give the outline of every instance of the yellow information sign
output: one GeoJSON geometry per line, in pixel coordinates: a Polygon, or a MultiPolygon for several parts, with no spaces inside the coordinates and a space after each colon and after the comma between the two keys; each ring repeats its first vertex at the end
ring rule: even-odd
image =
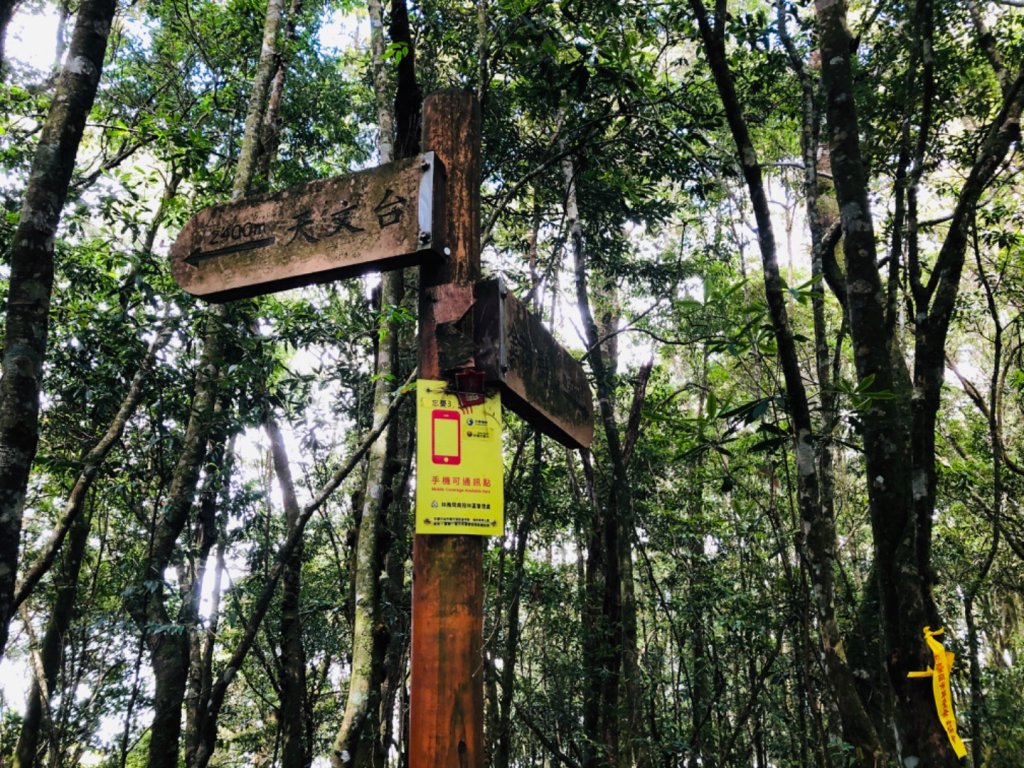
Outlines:
{"type": "Polygon", "coordinates": [[[433,534],[501,535],[503,529],[502,414],[499,394],[488,395],[482,404],[463,407],[444,381],[417,380],[417,459],[416,534],[433,534]]]}
{"type": "Polygon", "coordinates": [[[966,747],[958,735],[956,719],[952,709],[952,700],[949,677],[950,670],[954,657],[954,653],[946,651],[935,637],[943,633],[943,628],[933,631],[928,627],[924,627],[924,638],[934,656],[934,666],[924,671],[913,671],[908,673],[907,678],[918,678],[931,677],[934,698],[938,715],[951,744],[958,758],[964,758],[967,753],[966,747]]]}

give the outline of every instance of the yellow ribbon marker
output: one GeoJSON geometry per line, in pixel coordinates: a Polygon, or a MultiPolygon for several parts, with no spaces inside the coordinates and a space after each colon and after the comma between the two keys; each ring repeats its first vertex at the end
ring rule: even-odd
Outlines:
{"type": "Polygon", "coordinates": [[[967,754],[966,747],[958,735],[956,719],[953,712],[949,673],[955,655],[951,652],[946,651],[940,642],[933,638],[944,633],[942,629],[931,631],[930,627],[924,627],[924,640],[934,654],[934,666],[924,671],[909,672],[907,678],[918,678],[931,677],[934,698],[940,721],[958,758],[964,758],[967,754]]]}

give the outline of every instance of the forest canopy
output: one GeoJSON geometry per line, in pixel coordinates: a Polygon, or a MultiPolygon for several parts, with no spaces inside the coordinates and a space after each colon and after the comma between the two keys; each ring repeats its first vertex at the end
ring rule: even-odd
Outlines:
{"type": "Polygon", "coordinates": [[[0,0],[0,310],[4,318],[0,412],[0,765],[201,768],[208,766],[420,766],[409,733],[417,322],[427,284],[415,267],[216,304],[191,297],[173,281],[168,249],[200,210],[432,151],[423,100],[436,91],[470,93],[481,118],[479,246],[484,277],[498,277],[583,365],[596,412],[591,448],[568,449],[509,413],[504,424],[505,532],[481,539],[483,611],[478,664],[483,742],[459,753],[472,768],[673,766],[1019,768],[1024,750],[1024,314],[1024,221],[1020,119],[1024,104],[1024,8],[1018,0],[772,0],[528,0],[320,2],[316,0],[0,0]]]}

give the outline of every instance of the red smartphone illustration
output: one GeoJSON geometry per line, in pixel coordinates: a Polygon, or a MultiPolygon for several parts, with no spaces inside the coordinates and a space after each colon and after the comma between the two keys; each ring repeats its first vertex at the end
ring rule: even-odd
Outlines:
{"type": "Polygon", "coordinates": [[[433,410],[432,415],[432,460],[434,464],[455,465],[461,464],[461,442],[460,413],[454,410],[433,410]]]}

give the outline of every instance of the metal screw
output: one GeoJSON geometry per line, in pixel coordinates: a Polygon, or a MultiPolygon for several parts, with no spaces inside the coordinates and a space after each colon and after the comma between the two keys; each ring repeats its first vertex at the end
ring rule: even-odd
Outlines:
{"type": "Polygon", "coordinates": [[[451,251],[450,247],[446,247],[442,250],[446,256],[450,256],[452,252],[451,251]]]}

